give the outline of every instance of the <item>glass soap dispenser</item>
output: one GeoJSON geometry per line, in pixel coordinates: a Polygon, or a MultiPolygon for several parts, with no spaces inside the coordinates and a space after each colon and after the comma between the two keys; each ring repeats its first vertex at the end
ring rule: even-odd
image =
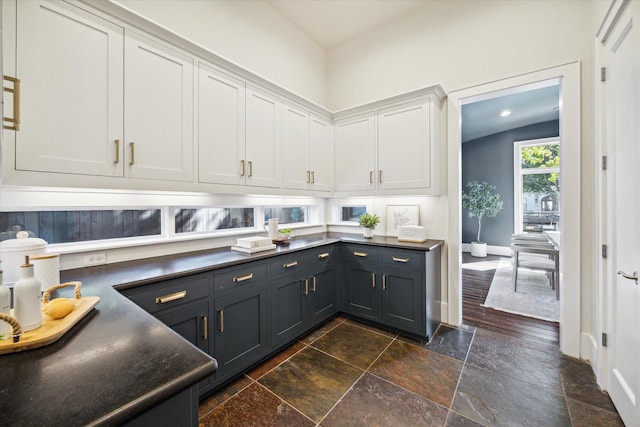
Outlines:
{"type": "Polygon", "coordinates": [[[34,276],[34,265],[29,263],[29,256],[25,256],[25,264],[20,265],[20,277],[14,286],[14,313],[24,332],[36,329],[41,326],[42,322],[41,299],[41,284],[34,276]]]}

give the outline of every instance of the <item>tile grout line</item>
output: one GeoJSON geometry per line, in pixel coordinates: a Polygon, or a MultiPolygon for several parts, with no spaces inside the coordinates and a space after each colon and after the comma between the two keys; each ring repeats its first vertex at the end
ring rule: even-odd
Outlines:
{"type": "MultiPolygon", "coordinates": [[[[254,379],[245,374],[242,375],[250,380],[250,381],[247,385],[241,388],[234,393],[226,399],[225,399],[205,414],[199,416],[199,420],[209,415],[215,411],[219,407],[229,401],[235,397],[247,388],[254,383],[258,383],[254,379]]],[[[219,393],[217,393],[210,396],[209,399],[213,398],[219,393]]],[[[240,380],[242,378],[238,378],[238,379],[228,385],[229,386],[235,382],[240,380]]],[[[221,391],[225,389],[219,390],[221,391]]]]}

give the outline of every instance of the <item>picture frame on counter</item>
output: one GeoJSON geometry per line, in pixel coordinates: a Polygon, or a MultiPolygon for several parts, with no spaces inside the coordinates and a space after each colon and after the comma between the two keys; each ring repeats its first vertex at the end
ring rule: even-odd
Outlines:
{"type": "Polygon", "coordinates": [[[386,226],[386,235],[394,237],[398,235],[398,230],[400,226],[411,225],[419,226],[419,205],[387,205],[386,226]]]}

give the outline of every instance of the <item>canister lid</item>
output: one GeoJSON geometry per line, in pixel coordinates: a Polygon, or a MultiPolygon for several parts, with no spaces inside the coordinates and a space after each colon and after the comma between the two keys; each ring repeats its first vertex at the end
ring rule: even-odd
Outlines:
{"type": "Polygon", "coordinates": [[[28,250],[46,248],[47,242],[40,238],[33,238],[29,237],[29,233],[25,231],[21,231],[16,234],[16,239],[10,239],[0,242],[0,250],[3,252],[8,252],[28,250]]]}

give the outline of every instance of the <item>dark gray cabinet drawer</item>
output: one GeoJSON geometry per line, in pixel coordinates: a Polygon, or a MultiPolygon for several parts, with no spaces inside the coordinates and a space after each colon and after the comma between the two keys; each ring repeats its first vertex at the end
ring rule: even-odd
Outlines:
{"type": "Polygon", "coordinates": [[[332,245],[324,246],[316,248],[310,249],[306,252],[308,253],[310,266],[315,268],[316,266],[333,262],[337,260],[337,254],[336,250],[337,246],[334,244],[332,245]]]}
{"type": "Polygon", "coordinates": [[[345,244],[343,248],[343,259],[347,261],[359,261],[378,262],[378,254],[379,250],[375,247],[365,245],[349,244],[345,244]]]}
{"type": "Polygon", "coordinates": [[[240,267],[236,267],[222,270],[214,275],[214,291],[218,292],[231,289],[243,287],[259,282],[267,277],[267,267],[266,263],[249,263],[240,267]]]}
{"type": "Polygon", "coordinates": [[[425,252],[421,251],[416,251],[397,249],[384,249],[379,252],[379,262],[384,269],[387,266],[399,267],[419,271],[423,269],[425,252]]]}
{"type": "Polygon", "coordinates": [[[298,252],[296,253],[287,255],[279,256],[269,262],[269,266],[270,276],[277,276],[283,274],[297,271],[303,273],[308,264],[308,257],[306,252],[298,252]]]}
{"type": "Polygon", "coordinates": [[[209,296],[212,274],[199,274],[170,280],[145,286],[135,288],[124,291],[123,294],[145,310],[150,313],[154,313],[158,311],[191,302],[209,296]]]}

